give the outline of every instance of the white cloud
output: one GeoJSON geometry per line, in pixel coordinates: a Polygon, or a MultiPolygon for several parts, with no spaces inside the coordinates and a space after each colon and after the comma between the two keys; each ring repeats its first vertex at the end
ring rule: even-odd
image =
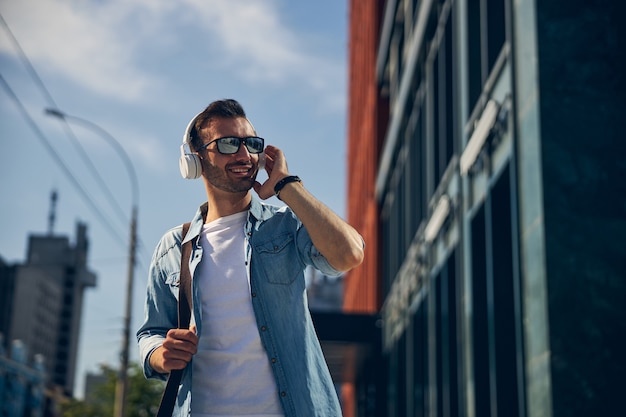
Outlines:
{"type": "Polygon", "coordinates": [[[216,45],[220,46],[222,59],[247,65],[240,65],[241,71],[256,81],[260,79],[276,82],[293,74],[293,70],[298,67],[305,55],[299,51],[297,35],[282,25],[277,12],[272,6],[272,2],[249,1],[237,2],[237,6],[233,8],[233,1],[219,0],[210,3],[199,0],[190,0],[199,13],[199,20],[206,22],[206,30],[217,40],[216,45]]]}
{"type": "MultiPolygon", "coordinates": [[[[137,100],[149,90],[158,90],[164,83],[152,68],[141,68],[141,54],[146,52],[163,54],[189,47],[188,53],[203,54],[209,57],[220,57],[215,62],[243,80],[252,83],[265,82],[278,85],[294,83],[314,94],[331,95],[343,94],[335,84],[344,77],[342,64],[324,56],[316,56],[301,34],[289,27],[281,17],[277,2],[269,0],[187,0],[181,3],[164,0],[146,0],[94,2],[52,0],[23,0],[3,3],[1,12],[28,56],[37,67],[44,66],[62,74],[96,93],[129,101],[137,100]],[[191,33],[207,33],[209,42],[198,41],[203,51],[196,45],[189,45],[191,33]],[[165,47],[152,49],[156,40],[165,47]]],[[[14,48],[5,36],[0,36],[0,51],[14,53],[14,48]]],[[[338,98],[328,97],[331,102],[338,98]]]]}
{"type": "Polygon", "coordinates": [[[221,47],[225,60],[241,64],[237,66],[245,77],[253,81],[283,82],[287,80],[305,82],[316,88],[327,86],[329,77],[342,77],[340,64],[325,57],[316,56],[304,40],[303,36],[285,24],[274,1],[245,0],[247,1],[215,0],[208,2],[201,0],[187,0],[197,12],[198,19],[221,47]]]}
{"type": "MultiPolygon", "coordinates": [[[[42,67],[62,74],[89,89],[103,95],[117,97],[123,100],[135,100],[140,96],[148,84],[155,82],[154,77],[142,71],[134,65],[133,57],[135,46],[133,39],[124,39],[120,30],[116,25],[119,17],[111,12],[117,9],[112,6],[85,9],[85,4],[54,0],[29,0],[31,1],[5,2],[1,13],[26,54],[36,67],[42,67]]],[[[17,53],[6,35],[0,38],[0,50],[6,53],[17,53]]]]}

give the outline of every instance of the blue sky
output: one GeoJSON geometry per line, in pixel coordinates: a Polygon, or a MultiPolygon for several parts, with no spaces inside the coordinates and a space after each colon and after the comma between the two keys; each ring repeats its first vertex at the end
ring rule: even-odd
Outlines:
{"type": "Polygon", "coordinates": [[[139,247],[134,289],[131,360],[137,360],[134,332],[141,322],[147,271],[153,248],[166,229],[189,220],[205,198],[202,182],[181,179],[178,169],[179,149],[186,123],[212,100],[233,97],[241,102],[260,136],[284,150],[291,172],[300,176],[309,190],[341,216],[345,218],[346,164],[347,36],[347,0],[290,1],[286,0],[112,0],[108,1],[48,0],[0,0],[0,13],[43,83],[46,91],[33,78],[5,27],[0,27],[0,74],[9,87],[0,83],[0,205],[2,212],[0,256],[9,263],[25,261],[28,234],[47,234],[51,190],[59,192],[54,233],[74,239],[76,221],[87,222],[90,243],[89,264],[98,277],[98,288],[86,290],[77,378],[77,395],[81,395],[85,371],[97,371],[101,362],[117,366],[121,344],[127,261],[128,220],[132,203],[130,178],[118,153],[101,136],[78,124],[67,124],[43,114],[45,108],[56,106],[62,111],[97,124],[119,141],[129,156],[139,179],[139,247]],[[112,205],[72,139],[74,134],[116,200],[112,205]],[[44,140],[51,145],[88,196],[90,204],[44,146],[44,140]],[[32,123],[19,110],[22,105],[32,123]]]}

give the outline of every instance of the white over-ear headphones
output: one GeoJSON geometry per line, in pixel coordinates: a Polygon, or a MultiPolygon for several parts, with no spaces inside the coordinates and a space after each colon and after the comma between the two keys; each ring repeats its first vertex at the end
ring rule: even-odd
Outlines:
{"type": "Polygon", "coordinates": [[[202,172],[202,165],[199,156],[192,151],[190,143],[191,140],[190,135],[196,120],[202,112],[194,117],[189,123],[185,131],[183,138],[183,142],[180,148],[181,152],[179,160],[179,167],[182,177],[186,179],[196,179],[200,177],[202,172]],[[189,154],[185,152],[185,144],[189,150],[189,154]]]}

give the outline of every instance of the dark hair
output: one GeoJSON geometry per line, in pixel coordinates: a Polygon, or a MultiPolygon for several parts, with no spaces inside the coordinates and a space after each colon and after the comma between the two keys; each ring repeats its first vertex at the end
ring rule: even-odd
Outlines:
{"type": "Polygon", "coordinates": [[[244,110],[240,103],[233,99],[224,99],[215,101],[208,105],[202,113],[196,117],[195,123],[190,132],[190,144],[193,150],[196,150],[203,145],[199,132],[215,118],[239,118],[237,117],[247,118],[244,110]]]}

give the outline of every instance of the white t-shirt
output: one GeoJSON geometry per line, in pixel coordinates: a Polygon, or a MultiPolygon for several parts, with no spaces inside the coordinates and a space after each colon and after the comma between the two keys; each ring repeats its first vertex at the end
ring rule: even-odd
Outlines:
{"type": "Polygon", "coordinates": [[[237,416],[272,417],[283,416],[276,385],[266,353],[261,343],[251,302],[250,287],[245,262],[244,224],[247,216],[247,211],[221,218],[203,226],[200,241],[203,251],[202,260],[195,275],[199,287],[202,304],[202,330],[197,352],[193,360],[192,399],[192,417],[214,417],[237,416]]]}

